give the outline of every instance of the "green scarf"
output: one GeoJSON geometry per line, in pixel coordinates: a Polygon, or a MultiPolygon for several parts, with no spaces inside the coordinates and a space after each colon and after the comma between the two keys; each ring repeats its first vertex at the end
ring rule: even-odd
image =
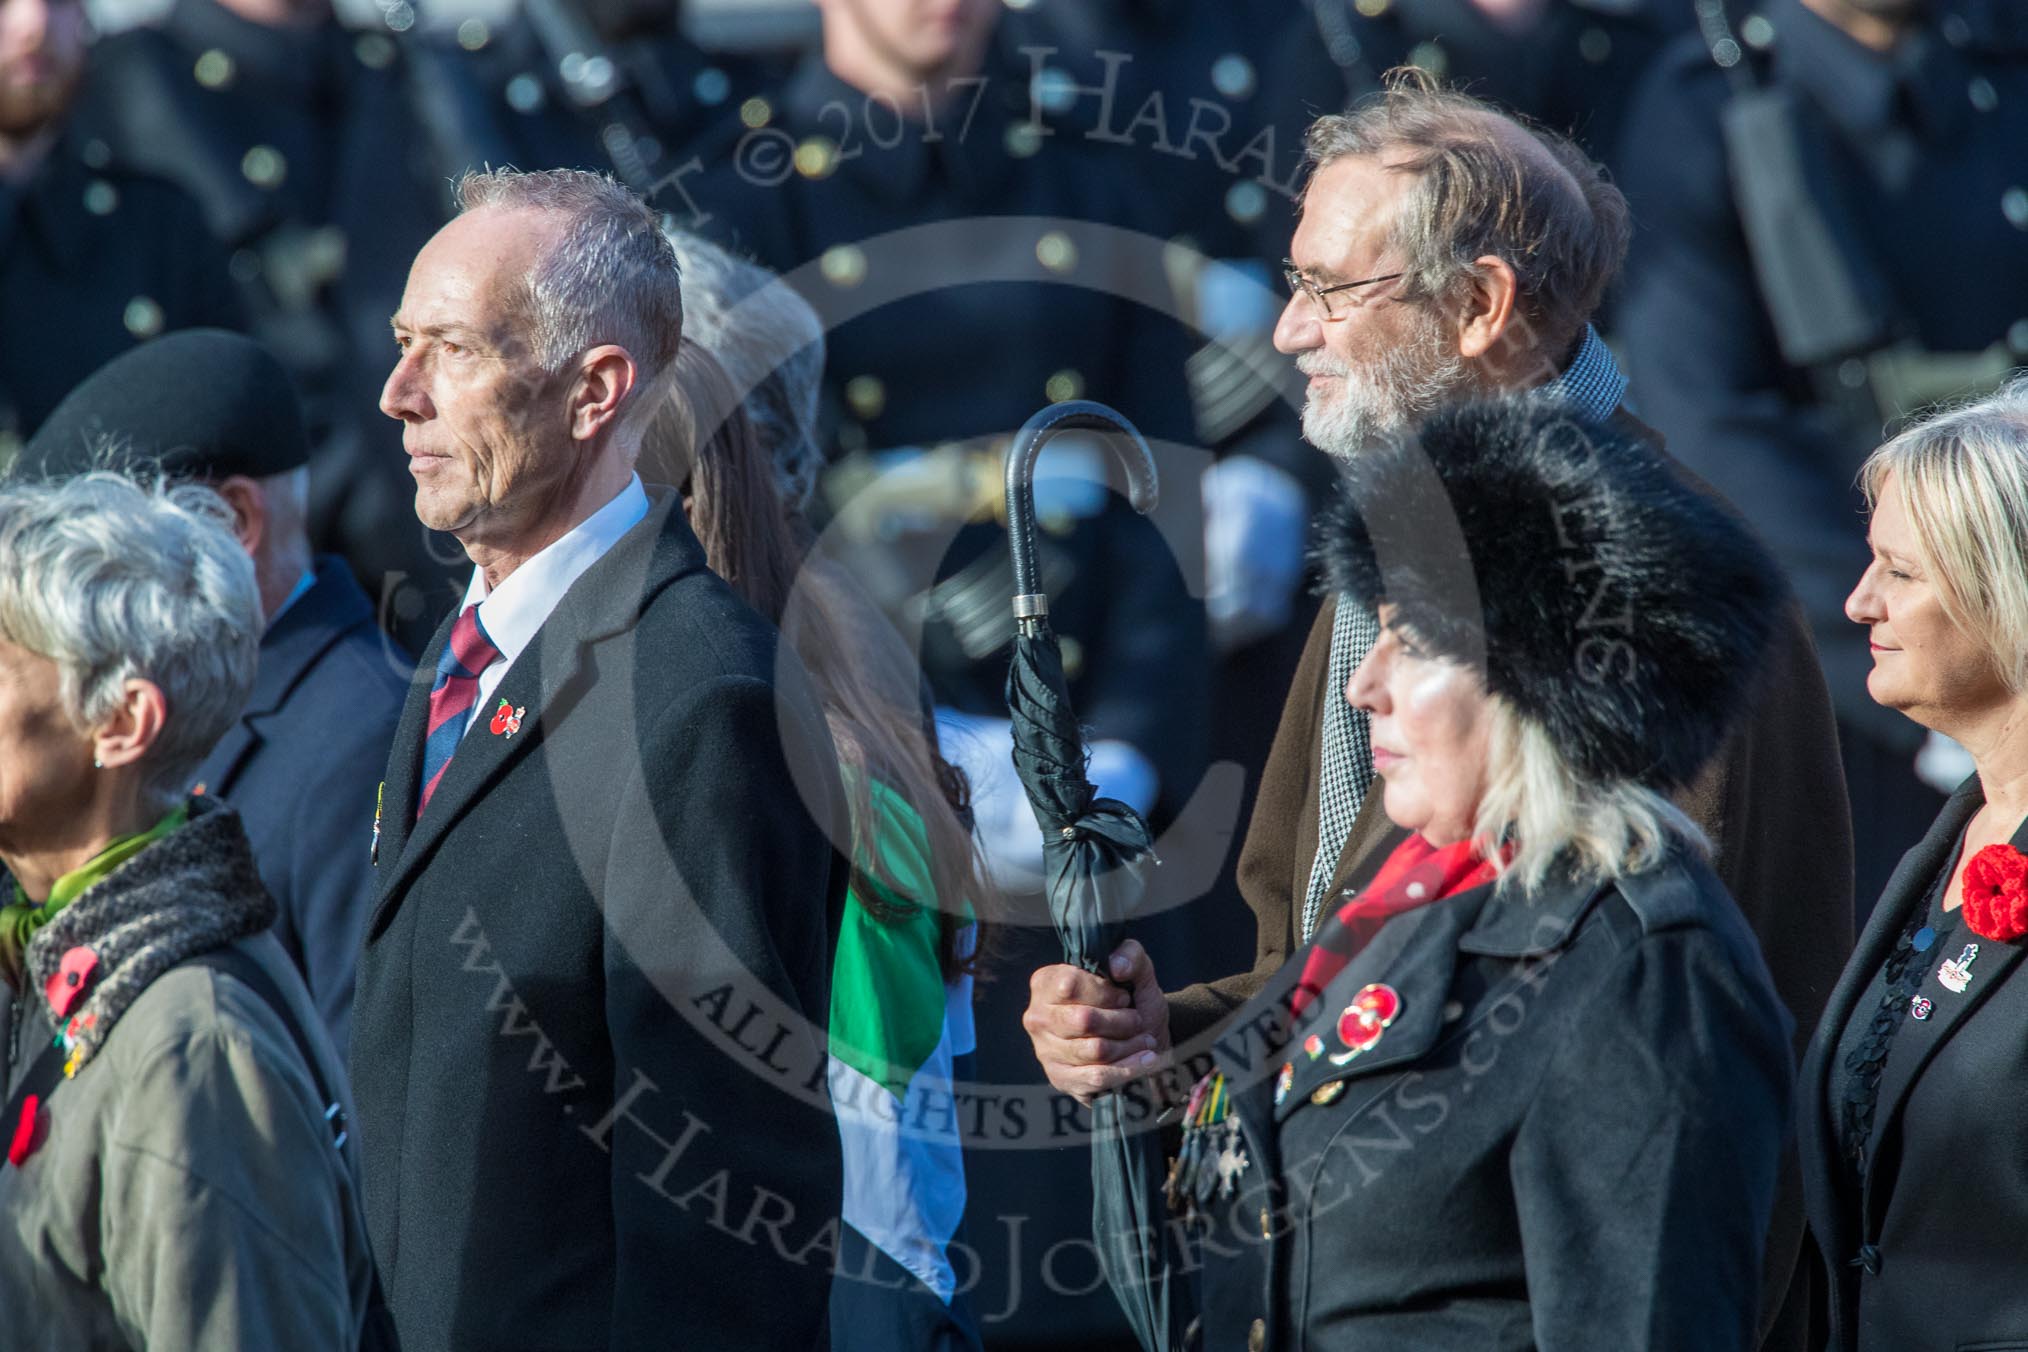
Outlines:
{"type": "Polygon", "coordinates": [[[80,867],[56,879],[46,900],[37,904],[28,898],[17,881],[14,885],[14,903],[0,907],[0,967],[10,984],[19,989],[24,951],[33,935],[61,910],[132,857],[185,824],[190,816],[187,802],[173,809],[152,827],[139,833],[119,837],[80,867]]]}

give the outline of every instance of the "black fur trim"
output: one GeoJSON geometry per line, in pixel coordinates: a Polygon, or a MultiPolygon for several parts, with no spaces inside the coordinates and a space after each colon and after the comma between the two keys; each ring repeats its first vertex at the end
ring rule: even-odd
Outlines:
{"type": "Polygon", "coordinates": [[[1345,469],[1345,484],[1320,521],[1317,552],[1327,586],[1365,606],[1391,605],[1391,620],[1439,655],[1484,670],[1487,687],[1544,728],[1578,771],[1601,782],[1629,779],[1665,790],[1688,783],[1715,751],[1747,693],[1788,590],[1770,555],[1725,505],[1692,485],[1653,445],[1613,426],[1587,422],[1541,400],[1509,399],[1461,405],[1435,414],[1410,438],[1365,452],[1345,469]]]}

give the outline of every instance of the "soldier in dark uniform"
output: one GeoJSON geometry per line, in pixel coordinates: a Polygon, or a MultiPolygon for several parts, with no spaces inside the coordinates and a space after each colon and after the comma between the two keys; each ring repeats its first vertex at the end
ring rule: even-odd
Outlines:
{"type": "Polygon", "coordinates": [[[695,141],[746,100],[779,82],[784,63],[745,54],[704,50],[682,29],[683,5],[649,0],[524,0],[511,17],[495,25],[474,16],[441,41],[462,48],[450,58],[477,97],[472,107],[501,146],[504,161],[528,168],[569,167],[611,172],[638,191],[649,192],[688,159],[695,141]]]}
{"type": "Polygon", "coordinates": [[[467,127],[444,102],[428,68],[408,60],[402,33],[416,18],[406,2],[383,7],[384,26],[355,31],[341,25],[321,0],[176,0],[159,24],[121,32],[100,43],[79,117],[114,162],[173,178],[200,200],[213,233],[233,249],[232,266],[260,337],[296,373],[318,447],[312,529],[320,546],[344,554],[396,627],[427,637],[429,617],[452,597],[445,584],[456,549],[439,547],[411,521],[412,486],[397,435],[375,408],[391,344],[387,324],[399,301],[409,260],[447,215],[450,180],[486,151],[463,140],[467,127]]]}
{"type": "Polygon", "coordinates": [[[2021,120],[2028,103],[2028,42],[2012,6],[1896,0],[1767,0],[1758,13],[1679,43],[1663,59],[1629,123],[1623,180],[1638,221],[1620,317],[1645,417],[1666,436],[1670,450],[1743,508],[1775,548],[1810,614],[1839,719],[1858,850],[1857,897],[1870,906],[1903,851],[1920,838],[1943,800],[1915,774],[1922,733],[1867,698],[1867,638],[1842,613],[1851,578],[1868,563],[1853,475],[1884,428],[1929,401],[1995,385],[2028,349],[2028,165],[2021,120]]]}
{"type": "Polygon", "coordinates": [[[70,111],[86,62],[86,21],[81,0],[0,0],[0,461],[10,458],[71,387],[109,358],[168,329],[204,324],[237,326],[241,315],[231,296],[224,255],[211,240],[195,204],[171,183],[109,165],[104,146],[80,134],[70,111]]]}
{"type": "Polygon", "coordinates": [[[1648,64],[1669,39],[1692,26],[1693,10],[1689,0],[1308,0],[1311,22],[1270,59],[1277,74],[1274,89],[1288,115],[1345,107],[1375,90],[1381,73],[1402,63],[1422,66],[1487,100],[1515,110],[1569,136],[1616,172],[1621,123],[1648,64]]]}

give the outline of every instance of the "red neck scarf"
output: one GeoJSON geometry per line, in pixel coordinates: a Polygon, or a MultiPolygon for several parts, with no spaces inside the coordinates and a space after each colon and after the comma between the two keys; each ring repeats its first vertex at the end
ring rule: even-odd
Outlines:
{"type": "Polygon", "coordinates": [[[1394,916],[1481,886],[1496,877],[1494,863],[1481,857],[1470,839],[1439,848],[1415,833],[1394,850],[1365,889],[1350,899],[1323,925],[1305,960],[1290,1006],[1292,1015],[1299,1015],[1394,916]]]}

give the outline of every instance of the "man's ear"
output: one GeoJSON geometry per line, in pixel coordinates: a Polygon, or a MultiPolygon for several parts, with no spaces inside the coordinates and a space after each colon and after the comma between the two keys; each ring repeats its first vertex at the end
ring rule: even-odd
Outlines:
{"type": "Polygon", "coordinates": [[[168,712],[166,698],[158,686],[148,680],[130,679],[124,683],[118,705],[93,733],[93,753],[98,764],[105,767],[130,765],[142,759],[162,735],[168,712]]]}
{"type": "Polygon", "coordinates": [[[235,519],[234,532],[248,556],[254,556],[266,534],[268,522],[268,506],[266,493],[258,481],[246,475],[233,475],[210,485],[232,509],[235,519]]]}
{"type": "Polygon", "coordinates": [[[614,424],[637,382],[639,373],[633,358],[622,346],[607,344],[591,349],[580,359],[578,372],[570,392],[570,434],[574,440],[587,441],[614,424]]]}
{"type": "Polygon", "coordinates": [[[1518,292],[1518,276],[1506,260],[1488,254],[1474,261],[1459,320],[1458,343],[1460,355],[1469,360],[1479,359],[1496,350],[1504,339],[1510,338],[1518,292]]]}

